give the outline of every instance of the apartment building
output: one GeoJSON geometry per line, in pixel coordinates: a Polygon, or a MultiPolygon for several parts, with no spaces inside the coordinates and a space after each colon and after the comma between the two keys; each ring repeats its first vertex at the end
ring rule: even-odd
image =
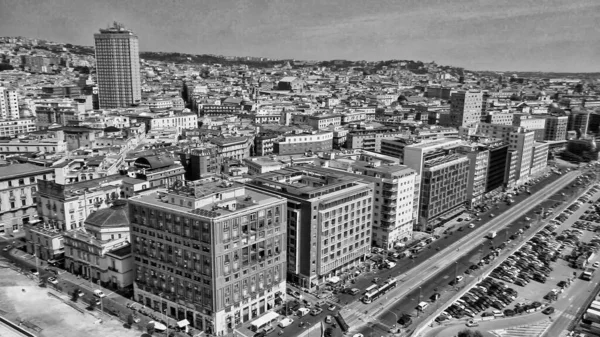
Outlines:
{"type": "Polygon", "coordinates": [[[198,115],[191,113],[184,113],[176,114],[172,112],[166,113],[158,113],[150,115],[139,115],[134,118],[139,122],[146,124],[146,130],[153,130],[176,129],[178,134],[182,134],[184,130],[198,128],[198,115]]]}
{"type": "Polygon", "coordinates": [[[234,328],[263,314],[285,299],[287,216],[286,199],[239,184],[209,179],[185,186],[177,186],[167,192],[136,196],[130,199],[130,214],[133,219],[131,237],[133,249],[135,278],[134,283],[134,296],[137,301],[179,320],[187,320],[190,325],[209,334],[222,335],[232,333],[234,328]]]}
{"type": "Polygon", "coordinates": [[[8,236],[16,235],[20,233],[24,230],[23,226],[33,222],[37,221],[38,212],[36,208],[39,200],[36,194],[37,190],[37,181],[41,179],[52,179],[54,171],[52,168],[38,166],[27,163],[25,164],[16,164],[0,167],[0,234],[8,236]]]}
{"type": "Polygon", "coordinates": [[[16,89],[12,89],[4,87],[0,87],[0,118],[13,120],[14,119],[19,119],[19,104],[18,93],[16,89]]]}
{"type": "Polygon", "coordinates": [[[289,282],[311,290],[324,283],[331,277],[338,276],[360,264],[370,252],[373,205],[373,185],[344,174],[313,167],[291,167],[261,175],[250,182],[250,186],[287,198],[287,245],[288,249],[287,278],[289,282]]]}
{"type": "Polygon", "coordinates": [[[373,152],[381,152],[381,143],[383,139],[397,138],[406,135],[406,131],[401,131],[396,128],[388,127],[383,127],[376,129],[356,129],[349,131],[346,137],[346,143],[345,147],[348,149],[361,149],[373,152]]]}
{"type": "Polygon", "coordinates": [[[534,142],[531,160],[530,171],[530,176],[534,176],[544,172],[547,167],[547,163],[549,150],[549,144],[545,142],[534,142]]]}
{"type": "Polygon", "coordinates": [[[31,118],[27,119],[21,119],[6,121],[0,121],[0,137],[14,137],[18,135],[27,134],[36,131],[36,127],[35,120],[31,118]]]}
{"type": "Polygon", "coordinates": [[[64,242],[63,233],[57,229],[48,228],[28,224],[24,225],[26,244],[26,251],[32,255],[34,255],[43,260],[50,261],[64,261],[64,242]]]}
{"type": "Polygon", "coordinates": [[[540,118],[534,118],[533,116],[526,114],[514,114],[514,116],[512,124],[513,126],[522,127],[530,131],[534,131],[534,140],[541,143],[544,139],[546,131],[546,119],[540,118]]]}
{"type": "Polygon", "coordinates": [[[0,140],[0,159],[4,159],[8,155],[14,154],[35,153],[64,153],[67,149],[67,144],[63,140],[55,139],[46,139],[42,140],[30,139],[20,139],[17,138],[9,140],[0,140]]]}
{"type": "Polygon", "coordinates": [[[95,46],[95,53],[99,106],[102,109],[106,109],[128,107],[139,104],[141,100],[141,89],[139,47],[138,37],[130,30],[115,22],[113,26],[106,29],[100,29],[100,34],[94,34],[95,46]]]}
{"type": "Polygon", "coordinates": [[[305,115],[301,114],[296,114],[292,116],[292,120],[294,124],[305,124],[310,126],[316,130],[321,130],[328,129],[330,126],[337,127],[341,125],[342,115],[336,114],[305,115]]]}
{"type": "Polygon", "coordinates": [[[441,154],[424,162],[421,183],[419,223],[421,229],[430,230],[434,228],[441,222],[454,216],[464,210],[464,206],[467,201],[467,190],[469,174],[469,160],[466,156],[456,153],[449,154],[441,154]]]}
{"type": "Polygon", "coordinates": [[[480,133],[489,137],[497,138],[501,139],[509,144],[509,151],[516,151],[517,155],[515,165],[517,170],[515,173],[515,183],[522,184],[528,181],[530,169],[532,152],[535,136],[535,132],[521,127],[480,123],[478,130],[480,133]]]}
{"type": "Polygon", "coordinates": [[[484,119],[486,123],[495,124],[508,125],[512,125],[513,123],[513,114],[511,113],[499,112],[492,111],[488,113],[488,115],[481,119],[484,119]]]}
{"type": "Polygon", "coordinates": [[[67,185],[59,184],[49,180],[38,180],[38,213],[40,220],[51,228],[56,228],[63,231],[71,230],[75,228],[82,227],[84,221],[89,215],[98,210],[110,206],[111,202],[125,195],[121,190],[122,182],[124,176],[117,175],[113,175],[97,179],[82,181],[67,185]]]}
{"type": "Polygon", "coordinates": [[[457,152],[466,156],[469,160],[469,168],[468,183],[466,187],[467,191],[467,205],[470,207],[476,206],[482,203],[486,188],[487,173],[490,156],[489,150],[486,147],[475,143],[467,144],[458,147],[457,152]]]}
{"type": "Polygon", "coordinates": [[[314,152],[312,153],[331,151],[333,142],[333,132],[321,131],[320,132],[314,131],[311,133],[289,135],[285,135],[283,139],[273,141],[273,153],[281,155],[294,154],[309,152],[314,152]]]}
{"type": "Polygon", "coordinates": [[[337,155],[330,154],[322,160],[322,166],[348,175],[365,182],[373,184],[374,191],[373,196],[373,220],[372,245],[388,250],[407,241],[412,239],[413,227],[417,218],[418,208],[420,178],[413,169],[400,165],[363,153],[355,160],[340,154],[338,159],[337,155]]]}
{"type": "Polygon", "coordinates": [[[459,91],[450,95],[450,111],[447,121],[441,121],[439,122],[446,126],[461,127],[467,127],[480,122],[482,111],[483,93],[480,91],[459,91]]]}
{"type": "Polygon", "coordinates": [[[65,263],[65,269],[76,275],[81,275],[96,283],[112,289],[122,289],[133,284],[133,258],[131,253],[130,236],[130,219],[127,201],[123,200],[114,201],[112,206],[95,212],[85,219],[84,226],[65,232],[63,236],[65,263]]]}

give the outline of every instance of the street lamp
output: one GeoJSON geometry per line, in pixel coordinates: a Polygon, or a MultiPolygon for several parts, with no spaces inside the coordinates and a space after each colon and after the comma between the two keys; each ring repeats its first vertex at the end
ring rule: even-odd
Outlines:
{"type": "MultiPolygon", "coordinates": [[[[419,291],[418,304],[417,304],[418,306],[421,302],[421,295],[422,297],[421,291],[421,289],[422,291],[421,286],[418,287],[419,291]]],[[[417,319],[419,316],[419,312],[422,310],[418,309],[417,312],[417,319]]]]}

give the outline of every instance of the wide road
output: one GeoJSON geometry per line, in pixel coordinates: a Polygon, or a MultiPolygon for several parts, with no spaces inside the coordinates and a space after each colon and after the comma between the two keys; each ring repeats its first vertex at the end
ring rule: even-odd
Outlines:
{"type": "Polygon", "coordinates": [[[394,324],[397,318],[403,313],[415,315],[415,308],[420,298],[425,300],[437,290],[445,287],[453,279],[455,274],[460,275],[471,265],[479,261],[481,257],[487,255],[491,246],[497,246],[525,225],[524,217],[536,218],[533,209],[545,200],[544,206],[549,207],[566,197],[556,193],[569,184],[581,172],[573,171],[564,175],[553,183],[543,187],[530,197],[511,207],[509,212],[503,213],[487,223],[476,228],[462,238],[451,244],[445,249],[426,261],[420,266],[397,278],[401,283],[398,288],[371,304],[367,305],[357,302],[350,304],[343,309],[342,313],[353,331],[360,330],[363,334],[368,335],[372,332],[380,333],[385,332],[394,324]],[[492,241],[492,245],[483,237],[492,229],[498,231],[498,236],[492,241]]]}

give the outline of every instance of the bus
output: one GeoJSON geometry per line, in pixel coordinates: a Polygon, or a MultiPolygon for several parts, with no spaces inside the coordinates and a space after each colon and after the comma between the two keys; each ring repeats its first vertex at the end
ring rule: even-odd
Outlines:
{"type": "Polygon", "coordinates": [[[376,289],[377,289],[378,285],[376,284],[374,284],[372,285],[367,288],[366,287],[365,293],[368,293],[376,289]]]}
{"type": "Polygon", "coordinates": [[[366,304],[372,303],[372,301],[376,300],[379,296],[379,291],[376,289],[371,292],[365,294],[362,300],[363,303],[366,304]]]}
{"type": "Polygon", "coordinates": [[[271,311],[260,317],[251,323],[250,328],[252,331],[256,332],[267,327],[276,325],[279,314],[276,313],[271,311]]]}
{"type": "Polygon", "coordinates": [[[387,281],[378,289],[378,290],[381,295],[384,294],[395,287],[397,283],[398,282],[394,279],[392,279],[387,281]]]}

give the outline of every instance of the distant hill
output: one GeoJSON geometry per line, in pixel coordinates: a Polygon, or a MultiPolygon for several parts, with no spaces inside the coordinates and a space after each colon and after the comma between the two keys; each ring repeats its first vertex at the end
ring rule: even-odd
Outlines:
{"type": "MultiPolygon", "coordinates": [[[[397,67],[402,63],[401,69],[408,70],[416,74],[426,74],[428,70],[424,62],[407,60],[392,60],[372,62],[361,61],[341,60],[315,61],[311,62],[288,60],[276,60],[251,57],[230,57],[207,54],[191,54],[172,52],[158,52],[144,51],[140,53],[140,58],[147,60],[167,62],[181,64],[196,64],[247,65],[253,67],[268,68],[284,64],[288,62],[296,67],[329,67],[333,69],[341,69],[354,68],[367,74],[376,72],[386,67],[397,67]]],[[[442,71],[459,77],[464,72],[470,72],[484,76],[497,76],[502,72],[506,77],[513,74],[525,78],[577,78],[590,80],[600,78],[600,72],[586,73],[539,72],[493,71],[473,71],[451,66],[436,65],[438,71],[442,71]]],[[[64,52],[63,47],[70,53],[81,55],[95,55],[94,47],[75,45],[69,43],[44,46],[20,47],[26,49],[42,49],[54,52],[64,52]]]]}

